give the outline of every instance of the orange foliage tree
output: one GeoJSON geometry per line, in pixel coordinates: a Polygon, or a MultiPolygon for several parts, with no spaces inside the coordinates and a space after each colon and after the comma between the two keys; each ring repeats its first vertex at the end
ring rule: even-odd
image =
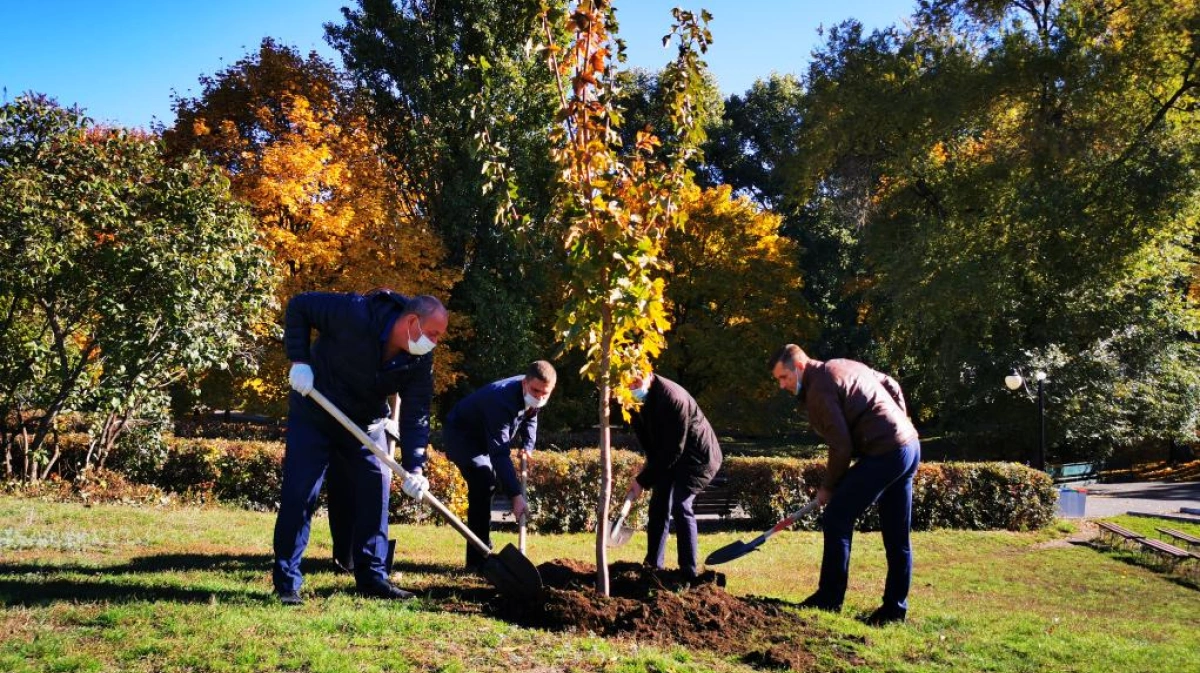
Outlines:
{"type": "MultiPolygon", "coordinates": [[[[304,291],[363,291],[382,285],[406,294],[430,294],[445,297],[459,276],[440,265],[444,252],[441,242],[401,194],[401,175],[384,151],[370,120],[370,103],[346,83],[336,68],[313,53],[306,57],[267,38],[256,52],[213,77],[201,77],[201,96],[175,99],[176,123],[163,134],[168,146],[178,153],[198,149],[227,171],[235,195],[250,205],[281,276],[279,295],[281,307],[292,294],[304,291]]],[[[283,352],[272,343],[262,354],[263,366],[257,374],[234,378],[231,402],[271,409],[284,398],[283,352]]],[[[447,352],[438,358],[438,383],[443,386],[451,384],[456,358],[447,352]]]]}

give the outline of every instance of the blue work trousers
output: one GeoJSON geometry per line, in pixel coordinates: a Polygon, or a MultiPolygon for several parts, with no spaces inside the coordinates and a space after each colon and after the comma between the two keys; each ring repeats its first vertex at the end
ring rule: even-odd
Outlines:
{"type": "Polygon", "coordinates": [[[695,577],[697,573],[698,531],[693,505],[698,492],[690,490],[688,483],[692,478],[686,475],[669,475],[653,485],[649,502],[648,512],[646,564],[660,569],[665,567],[665,557],[669,534],[669,519],[673,517],[677,544],[677,556],[680,570],[688,576],[695,577]]]}
{"type": "Polygon", "coordinates": [[[311,520],[325,475],[332,462],[338,463],[353,490],[353,522],[351,543],[356,581],[359,587],[376,586],[386,582],[387,520],[389,494],[388,478],[375,456],[319,407],[294,392],[290,395],[286,450],[284,458],[281,500],[274,533],[273,583],[277,593],[297,592],[302,585],[301,560],[309,540],[311,520]]]}
{"type": "Polygon", "coordinates": [[[821,602],[841,607],[847,589],[851,549],[855,522],[872,503],[877,501],[887,565],[887,573],[881,607],[902,613],[906,612],[912,572],[912,554],[910,540],[913,477],[920,461],[920,440],[913,441],[883,455],[862,457],[851,466],[837,486],[822,515],[824,545],[818,592],[821,602]]]}

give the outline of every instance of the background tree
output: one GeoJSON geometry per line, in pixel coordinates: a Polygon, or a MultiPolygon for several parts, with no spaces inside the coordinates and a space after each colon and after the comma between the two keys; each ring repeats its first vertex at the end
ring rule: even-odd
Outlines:
{"type": "Polygon", "coordinates": [[[0,227],[4,228],[0,250],[0,304],[5,311],[0,340],[6,347],[0,355],[0,422],[7,447],[20,437],[14,461],[11,449],[6,453],[9,473],[35,479],[46,476],[57,458],[44,450],[56,417],[65,410],[84,411],[92,416],[90,449],[85,463],[103,463],[113,445],[139,414],[162,418],[160,401],[167,386],[189,374],[227,363],[240,349],[249,326],[260,320],[273,299],[266,257],[247,213],[230,198],[227,180],[201,157],[192,155],[178,162],[165,161],[157,139],[144,134],[97,128],[77,112],[63,110],[44,98],[23,97],[0,108],[0,227]]]}
{"type": "Polygon", "coordinates": [[[1191,434],[1195,430],[1198,362],[1195,340],[1196,304],[1185,300],[1187,269],[1195,262],[1196,120],[1197,3],[989,2],[926,2],[909,31],[887,30],[867,36],[853,23],[834,29],[809,70],[800,139],[803,159],[797,170],[814,208],[836,219],[837,203],[863,203],[861,226],[870,278],[863,318],[874,328],[881,355],[904,379],[924,419],[943,429],[970,433],[977,441],[1003,428],[1024,427],[1031,438],[1035,416],[1023,400],[1004,393],[997,383],[1014,366],[1045,369],[1050,376],[1050,429],[1063,457],[1102,455],[1115,444],[1191,434]],[[843,191],[847,166],[859,166],[858,189],[843,191]]]}
{"type": "Polygon", "coordinates": [[[530,361],[546,356],[554,340],[546,328],[555,315],[553,270],[561,265],[562,255],[555,244],[558,232],[544,226],[551,202],[547,186],[552,181],[547,130],[553,122],[554,98],[550,74],[527,51],[541,2],[534,0],[401,0],[397,2],[360,1],[355,8],[343,8],[344,23],[326,25],[328,39],[341,53],[348,71],[368,92],[387,152],[401,172],[403,195],[445,244],[447,265],[463,275],[448,301],[456,315],[470,316],[473,325],[457,324],[448,338],[463,355],[463,386],[449,397],[464,395],[470,387],[513,374],[530,361]]]}
{"type": "Polygon", "coordinates": [[[765,211],[745,197],[734,199],[730,185],[702,190],[693,186],[684,192],[682,200],[687,219],[686,229],[669,231],[663,255],[673,270],[665,294],[673,324],[657,369],[682,384],[693,394],[709,419],[724,432],[761,436],[775,434],[787,427],[794,402],[767,384],[766,357],[783,343],[813,338],[820,331],[804,300],[795,241],[780,235],[781,217],[765,211]]]}
{"type": "MultiPolygon", "coordinates": [[[[257,51],[212,77],[201,77],[202,92],[197,98],[176,98],[176,123],[163,135],[176,153],[198,149],[227,171],[235,194],[250,205],[282,279],[277,293],[282,307],[290,296],[303,291],[364,291],[383,285],[407,294],[447,295],[459,275],[443,267],[444,249],[422,213],[407,198],[401,182],[406,175],[382,149],[383,141],[370,121],[374,113],[367,99],[346,83],[342,74],[314,53],[306,57],[267,38],[257,51]]],[[[209,392],[228,394],[227,404],[278,411],[286,397],[284,352],[271,334],[260,340],[263,367],[230,379],[218,373],[214,378],[225,382],[209,392]]],[[[457,358],[449,352],[438,360],[438,382],[444,386],[452,383],[457,358]]]]}

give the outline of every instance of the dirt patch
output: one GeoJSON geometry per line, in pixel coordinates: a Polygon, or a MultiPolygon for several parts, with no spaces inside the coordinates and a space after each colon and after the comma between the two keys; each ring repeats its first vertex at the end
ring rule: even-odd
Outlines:
{"type": "Polygon", "coordinates": [[[696,580],[688,580],[675,571],[653,571],[633,562],[610,565],[610,597],[595,592],[595,565],[571,560],[555,560],[538,566],[546,588],[543,602],[522,602],[499,598],[484,609],[500,619],[530,627],[595,634],[606,637],[624,637],[660,644],[675,644],[735,656],[756,668],[806,670],[812,668],[816,658],[806,644],[818,639],[849,640],[816,627],[804,616],[780,601],[754,597],[736,597],[724,591],[724,575],[709,571],[696,580]]]}

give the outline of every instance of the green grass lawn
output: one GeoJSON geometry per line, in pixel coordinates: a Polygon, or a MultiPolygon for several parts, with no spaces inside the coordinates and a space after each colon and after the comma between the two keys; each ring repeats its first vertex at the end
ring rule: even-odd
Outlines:
{"type": "MultiPolygon", "coordinates": [[[[393,527],[401,585],[423,591],[426,598],[397,605],[352,596],[352,579],[331,572],[326,521],[315,522],[304,607],[288,610],[272,600],[269,573],[272,515],[222,508],[144,508],[56,504],[0,497],[0,671],[723,671],[753,671],[749,666],[708,652],[520,628],[470,611],[471,591],[481,584],[455,572],[463,553],[462,539],[446,527],[393,527]]],[[[916,565],[909,623],[875,630],[854,619],[876,606],[884,571],[878,533],[858,536],[847,605],[842,615],[813,614],[811,618],[831,636],[809,643],[821,670],[898,671],[1089,671],[1102,672],[1200,671],[1200,595],[1194,581],[1160,573],[1131,555],[1067,543],[1073,524],[1035,533],[932,532],[915,534],[916,565]]],[[[760,552],[725,566],[729,591],[798,602],[815,587],[821,549],[818,533],[786,532],[775,536],[760,552]]],[[[591,559],[593,542],[591,535],[531,536],[529,556],[537,563],[564,557],[591,559]]],[[[703,534],[702,554],[751,533],[703,534]]],[[[644,549],[644,536],[614,552],[612,560],[637,560],[644,549]]],[[[1153,533],[1153,520],[1124,517],[1121,524],[1153,533]]],[[[1171,525],[1200,535],[1200,526],[1171,525]]]]}

